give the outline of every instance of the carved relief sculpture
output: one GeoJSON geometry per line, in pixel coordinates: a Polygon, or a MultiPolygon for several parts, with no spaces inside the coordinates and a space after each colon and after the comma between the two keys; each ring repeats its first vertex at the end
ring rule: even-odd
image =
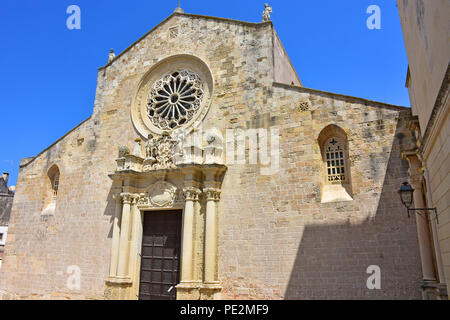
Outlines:
{"type": "Polygon", "coordinates": [[[144,171],[156,170],[163,169],[168,169],[177,168],[173,160],[177,143],[177,141],[171,137],[168,132],[164,132],[161,138],[153,138],[153,135],[150,134],[146,146],[146,158],[144,161],[144,171]]]}
{"type": "Polygon", "coordinates": [[[145,206],[159,208],[169,208],[173,207],[177,203],[182,203],[182,199],[179,198],[178,193],[177,187],[168,182],[164,181],[159,181],[150,188],[148,192],[140,195],[139,202],[138,204],[141,206],[145,206]]]}

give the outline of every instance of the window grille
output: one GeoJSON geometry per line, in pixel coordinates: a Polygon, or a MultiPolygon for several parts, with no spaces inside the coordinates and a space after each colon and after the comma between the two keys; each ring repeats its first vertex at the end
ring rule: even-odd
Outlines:
{"type": "Polygon", "coordinates": [[[55,176],[53,183],[53,197],[56,197],[58,193],[59,183],[59,174],[55,176]]]}
{"type": "Polygon", "coordinates": [[[345,154],[344,149],[341,143],[332,137],[326,145],[325,150],[326,154],[327,172],[327,179],[329,183],[340,183],[346,181],[345,154]]]}

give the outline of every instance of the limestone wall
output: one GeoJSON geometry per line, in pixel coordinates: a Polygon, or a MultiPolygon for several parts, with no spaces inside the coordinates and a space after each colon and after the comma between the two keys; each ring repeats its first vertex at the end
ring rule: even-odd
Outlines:
{"type": "Polygon", "coordinates": [[[430,193],[428,203],[429,207],[436,207],[439,217],[438,231],[441,253],[445,276],[442,282],[446,282],[448,288],[450,284],[450,119],[449,115],[450,105],[448,98],[449,91],[447,90],[446,95],[448,99],[444,99],[443,105],[427,144],[424,154],[424,158],[428,172],[430,193]]]}
{"type": "MultiPolygon", "coordinates": [[[[253,113],[249,118],[270,119],[265,125],[280,127],[281,169],[275,176],[260,176],[258,166],[232,166],[226,175],[220,220],[220,273],[222,281],[227,284],[225,292],[227,298],[289,299],[334,298],[420,298],[420,270],[415,221],[408,218],[396,192],[402,181],[406,179],[408,165],[400,159],[399,150],[412,143],[403,118],[410,112],[406,109],[387,108],[376,104],[364,103],[313,91],[276,86],[265,110],[269,115],[253,113]],[[317,140],[320,131],[331,122],[340,126],[349,134],[351,170],[354,201],[320,204],[320,187],[321,183],[320,152],[317,140]],[[367,291],[366,283],[367,277],[366,270],[369,265],[379,265],[382,271],[382,290],[367,291]],[[307,102],[310,110],[304,111],[299,106],[301,102],[307,102]]],[[[240,126],[248,126],[243,120],[240,126]]]]}
{"type": "Polygon", "coordinates": [[[449,132],[450,125],[449,114],[450,106],[449,97],[449,71],[450,47],[449,34],[450,22],[448,18],[450,11],[450,2],[443,0],[428,1],[422,0],[407,1],[403,0],[397,0],[409,63],[410,75],[407,85],[409,89],[413,114],[418,116],[420,125],[420,132],[423,138],[420,147],[424,167],[428,171],[427,180],[429,192],[427,196],[427,206],[436,207],[439,215],[438,234],[445,277],[441,275],[440,283],[450,284],[450,211],[449,203],[450,195],[449,191],[450,187],[449,132]]]}
{"type": "Polygon", "coordinates": [[[420,125],[424,134],[444,78],[449,63],[450,51],[450,42],[449,33],[450,23],[448,17],[450,13],[450,3],[445,0],[436,0],[432,1],[420,0],[397,0],[409,63],[411,76],[408,85],[410,92],[411,104],[414,114],[419,115],[420,125]]]}

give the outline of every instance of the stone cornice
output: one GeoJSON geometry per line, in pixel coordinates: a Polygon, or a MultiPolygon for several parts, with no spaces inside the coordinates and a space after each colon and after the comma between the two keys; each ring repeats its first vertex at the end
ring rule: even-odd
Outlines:
{"type": "Polygon", "coordinates": [[[418,151],[417,149],[413,149],[411,150],[405,150],[401,152],[401,157],[403,160],[407,160],[410,157],[415,157],[419,158],[418,151]]]}
{"type": "Polygon", "coordinates": [[[203,173],[204,174],[211,171],[215,173],[215,177],[219,177],[223,175],[227,170],[227,166],[214,164],[208,165],[207,163],[202,165],[180,165],[176,168],[154,170],[145,172],[140,172],[132,170],[126,170],[109,174],[109,177],[113,180],[120,180],[126,178],[133,178],[137,179],[141,178],[144,179],[149,177],[160,176],[166,176],[169,174],[183,174],[189,172],[203,173]]]}

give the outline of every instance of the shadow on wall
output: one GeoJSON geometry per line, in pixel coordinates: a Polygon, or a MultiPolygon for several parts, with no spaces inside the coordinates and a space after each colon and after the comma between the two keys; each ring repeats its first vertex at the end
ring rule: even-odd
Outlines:
{"type": "Polygon", "coordinates": [[[116,196],[120,196],[120,194],[117,189],[115,189],[113,185],[108,192],[107,201],[107,205],[104,211],[104,216],[108,216],[109,218],[110,227],[108,233],[107,238],[112,240],[113,236],[115,213],[117,202],[115,198],[116,196]]]}
{"type": "MultiPolygon", "coordinates": [[[[405,134],[400,132],[397,124],[396,137],[392,147],[385,177],[375,216],[358,223],[351,223],[347,220],[341,224],[317,225],[309,225],[305,227],[302,238],[288,284],[285,294],[286,300],[301,299],[421,299],[421,268],[415,219],[409,219],[396,191],[407,177],[408,163],[400,159],[400,150],[409,146],[403,144],[405,134]],[[381,270],[381,290],[369,290],[366,283],[371,274],[367,274],[367,268],[373,265],[379,266],[381,270]]],[[[340,202],[321,205],[320,213],[325,215],[332,211],[346,215],[353,211],[358,214],[369,210],[366,206],[370,204],[371,195],[360,192],[355,198],[355,202],[340,202]]],[[[376,155],[381,158],[383,154],[376,155]]]]}

